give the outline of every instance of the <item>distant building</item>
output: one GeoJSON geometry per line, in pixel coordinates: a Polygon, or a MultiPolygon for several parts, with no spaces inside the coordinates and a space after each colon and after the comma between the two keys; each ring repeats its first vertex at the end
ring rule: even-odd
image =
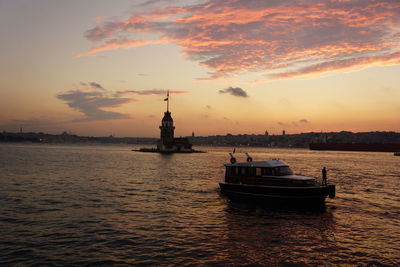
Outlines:
{"type": "Polygon", "coordinates": [[[282,132],[282,135],[285,135],[286,133],[286,131],[284,129],[282,132]]]}
{"type": "Polygon", "coordinates": [[[174,130],[175,128],[173,124],[173,120],[171,114],[169,111],[169,93],[168,91],[167,98],[163,100],[167,102],[167,111],[163,113],[165,114],[161,122],[160,131],[160,138],[157,143],[157,150],[161,152],[167,153],[182,152],[193,152],[192,145],[187,138],[174,138],[174,130]]]}

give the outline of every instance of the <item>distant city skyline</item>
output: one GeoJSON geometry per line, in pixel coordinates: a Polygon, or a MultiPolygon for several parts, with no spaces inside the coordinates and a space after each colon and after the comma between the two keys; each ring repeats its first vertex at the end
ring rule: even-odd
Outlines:
{"type": "Polygon", "coordinates": [[[197,0],[183,1],[148,0],[138,1],[81,0],[59,1],[37,0],[0,0],[0,33],[2,37],[0,56],[0,131],[20,132],[20,128],[27,132],[42,132],[58,134],[67,131],[80,135],[95,136],[158,137],[160,123],[166,108],[164,100],[166,91],[170,91],[170,110],[175,123],[175,136],[190,136],[193,131],[200,136],[234,134],[281,134],[284,129],[287,134],[307,132],[351,131],[356,132],[381,131],[400,131],[400,2],[395,0],[333,1],[243,1],[197,0]]]}

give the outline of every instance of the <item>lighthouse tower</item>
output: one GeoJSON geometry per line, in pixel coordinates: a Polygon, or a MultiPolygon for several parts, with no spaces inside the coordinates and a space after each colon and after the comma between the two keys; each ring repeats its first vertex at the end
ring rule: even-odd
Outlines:
{"type": "Polygon", "coordinates": [[[173,125],[173,120],[171,116],[171,112],[168,111],[164,112],[164,116],[161,122],[160,131],[160,138],[163,140],[168,141],[172,141],[174,137],[174,131],[175,127],[173,125]]]}
{"type": "Polygon", "coordinates": [[[160,138],[157,143],[157,150],[162,153],[188,152],[192,152],[192,146],[187,138],[174,138],[174,132],[175,128],[173,124],[173,120],[171,114],[169,110],[169,92],[167,92],[167,98],[164,99],[164,101],[167,101],[167,111],[165,112],[161,122],[160,129],[160,138]]]}
{"type": "Polygon", "coordinates": [[[175,127],[173,125],[173,120],[171,116],[171,112],[169,112],[169,90],[167,93],[167,98],[164,99],[164,101],[167,101],[167,111],[165,112],[161,122],[161,126],[159,126],[160,130],[160,139],[158,142],[157,146],[158,150],[164,151],[168,148],[170,148],[174,141],[174,131],[175,127]]]}

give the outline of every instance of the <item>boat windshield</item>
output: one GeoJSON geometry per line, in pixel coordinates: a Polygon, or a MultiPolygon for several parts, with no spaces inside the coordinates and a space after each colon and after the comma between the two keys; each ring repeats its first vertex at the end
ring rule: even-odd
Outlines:
{"type": "Polygon", "coordinates": [[[291,168],[287,166],[283,166],[281,167],[276,167],[275,169],[275,173],[277,176],[292,175],[293,173],[291,169],[289,169],[291,168]]]}

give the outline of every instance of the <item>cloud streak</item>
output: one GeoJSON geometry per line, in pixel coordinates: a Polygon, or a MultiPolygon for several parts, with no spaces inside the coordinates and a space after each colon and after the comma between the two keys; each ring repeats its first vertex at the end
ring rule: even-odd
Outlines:
{"type": "Polygon", "coordinates": [[[259,72],[269,79],[281,79],[326,72],[359,66],[368,66],[372,64],[400,64],[399,46],[400,40],[400,2],[396,0],[332,0],[328,1],[322,0],[309,1],[303,0],[262,1],[252,0],[212,0],[196,4],[166,7],[136,12],[126,20],[106,20],[84,34],[89,41],[101,43],[80,56],[87,56],[110,50],[134,48],[139,46],[172,42],[178,45],[189,59],[197,61],[212,71],[208,79],[227,77],[246,72],[259,72]],[[143,36],[148,35],[153,38],[138,39],[133,38],[139,34],[143,36]]]}
{"type": "Polygon", "coordinates": [[[88,84],[81,82],[81,86],[91,86],[76,90],[72,90],[58,94],[57,98],[64,101],[69,107],[84,114],[84,117],[73,121],[77,122],[103,120],[127,119],[131,117],[129,115],[104,109],[117,107],[137,101],[136,99],[122,97],[108,93],[100,84],[93,82],[88,84]]]}
{"type": "MultiPolygon", "coordinates": [[[[81,88],[61,93],[56,96],[59,99],[65,102],[69,107],[82,113],[83,113],[84,117],[73,121],[77,122],[103,120],[129,119],[130,115],[112,111],[106,110],[105,109],[120,107],[120,106],[134,102],[138,102],[138,99],[127,97],[127,95],[147,96],[151,95],[162,96],[166,95],[167,90],[158,89],[146,90],[132,90],[118,91],[114,93],[106,89],[100,84],[96,82],[80,82],[81,88]]],[[[170,94],[184,94],[190,91],[169,91],[170,94]]]]}
{"type": "Polygon", "coordinates": [[[75,57],[78,58],[88,56],[92,56],[98,53],[105,51],[123,49],[129,49],[138,47],[152,44],[156,44],[167,43],[167,40],[126,40],[112,39],[114,40],[110,40],[99,46],[92,47],[88,52],[81,54],[76,55],[75,57]]]}
{"type": "MultiPolygon", "coordinates": [[[[166,95],[167,91],[168,90],[157,89],[154,89],[150,90],[130,90],[120,91],[116,92],[116,96],[121,96],[129,94],[144,95],[144,96],[153,95],[166,95]]],[[[184,94],[189,93],[189,91],[169,91],[169,94],[184,94]]]]}
{"type": "MultiPolygon", "coordinates": [[[[308,124],[310,122],[306,119],[299,119],[301,120],[291,122],[291,126],[298,127],[302,125],[308,124]]],[[[281,122],[277,122],[278,125],[283,126],[289,126],[290,124],[289,123],[281,122]]]]}
{"type": "Polygon", "coordinates": [[[106,90],[103,86],[96,82],[90,82],[88,83],[84,82],[80,82],[80,85],[86,87],[94,89],[97,89],[106,90]]]}
{"type": "Polygon", "coordinates": [[[221,90],[219,90],[220,95],[221,94],[225,94],[226,93],[235,96],[240,97],[247,98],[248,96],[247,92],[242,89],[243,88],[235,87],[228,87],[228,88],[221,90]]]}
{"type": "Polygon", "coordinates": [[[98,83],[94,82],[90,82],[89,85],[93,88],[105,90],[105,88],[104,88],[98,83]]]}

